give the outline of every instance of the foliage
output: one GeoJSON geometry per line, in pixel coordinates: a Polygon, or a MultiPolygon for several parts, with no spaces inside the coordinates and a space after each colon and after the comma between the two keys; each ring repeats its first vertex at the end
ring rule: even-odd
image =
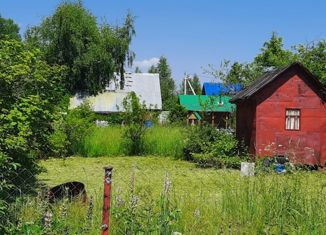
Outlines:
{"type": "Polygon", "coordinates": [[[123,123],[123,114],[121,113],[110,113],[109,115],[105,114],[101,114],[95,113],[95,119],[101,121],[105,121],[110,125],[119,125],[123,123]]]}
{"type": "Polygon", "coordinates": [[[218,135],[218,131],[214,128],[213,128],[208,125],[204,125],[200,126],[195,126],[187,130],[187,138],[185,139],[185,143],[183,151],[184,153],[184,158],[187,160],[194,160],[193,158],[193,154],[196,153],[203,153],[208,149],[209,149],[212,144],[216,139],[218,135]]]}
{"type": "Polygon", "coordinates": [[[293,53],[290,51],[283,48],[284,47],[283,43],[283,39],[280,37],[274,32],[273,32],[271,37],[269,41],[268,41],[263,44],[263,48],[261,48],[261,53],[257,55],[254,59],[254,63],[261,67],[263,72],[270,69],[283,67],[289,65],[293,59],[293,53]]]}
{"type": "Polygon", "coordinates": [[[144,123],[148,115],[149,118],[149,114],[144,103],[142,104],[137,96],[134,92],[130,92],[123,100],[123,106],[125,111],[123,114],[124,118],[124,122],[127,126],[124,131],[123,138],[124,136],[125,145],[127,152],[125,153],[132,155],[139,155],[143,153],[144,149],[144,137],[146,129],[144,123]]]}
{"type": "Polygon", "coordinates": [[[171,70],[171,69],[166,58],[162,56],[161,56],[159,60],[159,62],[157,66],[152,65],[149,70],[148,72],[151,73],[159,73],[160,84],[162,101],[162,109],[165,110],[169,110],[173,107],[175,100],[175,83],[172,77],[171,70]]]}
{"type": "Polygon", "coordinates": [[[0,16],[0,40],[8,40],[12,39],[15,40],[19,40],[21,39],[19,33],[19,26],[11,19],[6,19],[0,16]]]}
{"type": "Polygon", "coordinates": [[[200,126],[195,126],[188,130],[187,137],[185,142],[184,151],[184,156],[186,160],[190,160],[196,162],[203,167],[223,167],[238,168],[240,167],[240,163],[245,153],[240,153],[238,150],[238,142],[232,133],[229,133],[223,130],[218,130],[208,125],[204,125],[200,126]]]}
{"type": "Polygon", "coordinates": [[[119,40],[117,45],[115,46],[114,51],[118,53],[114,56],[114,57],[116,61],[116,64],[118,68],[118,72],[120,73],[120,89],[123,89],[125,81],[124,80],[124,71],[125,73],[124,67],[127,61],[128,66],[132,66],[134,58],[135,58],[135,54],[134,52],[130,50],[130,45],[132,41],[132,39],[135,35],[136,33],[135,29],[134,24],[135,17],[129,12],[128,12],[123,25],[121,28],[117,28],[115,32],[118,36],[119,40]]]}
{"type": "Polygon", "coordinates": [[[322,40],[320,41],[311,43],[306,45],[300,44],[294,47],[297,52],[298,60],[304,65],[325,85],[326,85],[326,71],[325,67],[326,55],[326,40],[322,40]]]}
{"type": "Polygon", "coordinates": [[[202,86],[200,82],[200,79],[197,74],[194,74],[193,78],[192,79],[191,83],[196,94],[198,95],[202,93],[202,86]]]}
{"type": "Polygon", "coordinates": [[[57,66],[49,66],[41,60],[38,50],[27,50],[24,45],[16,41],[2,41],[0,47],[0,59],[2,62],[0,65],[1,86],[0,91],[1,122],[0,147],[1,151],[5,151],[11,156],[32,153],[40,157],[49,150],[48,138],[52,131],[51,122],[53,119],[53,114],[55,107],[60,101],[64,92],[61,86],[61,77],[64,73],[62,68],[57,66]]]}
{"type": "Polygon", "coordinates": [[[105,23],[100,27],[97,25],[96,18],[79,2],[64,2],[60,4],[53,15],[44,19],[41,25],[32,27],[28,29],[25,36],[26,40],[29,45],[38,46],[44,53],[44,57],[48,63],[54,64],[64,65],[69,69],[64,81],[65,87],[69,93],[74,95],[77,92],[86,92],[90,94],[96,94],[104,89],[116,71],[123,71],[122,67],[125,61],[126,56],[129,52],[129,45],[131,41],[131,37],[134,33],[132,17],[128,14],[125,25],[121,28],[117,27],[115,29],[105,23]]]}
{"type": "Polygon", "coordinates": [[[149,69],[148,68],[148,73],[159,73],[158,67],[154,65],[151,65],[149,69]]]}
{"type": "Polygon", "coordinates": [[[0,180],[2,189],[9,186],[6,191],[7,195],[1,195],[0,200],[14,200],[17,193],[24,192],[24,187],[27,180],[34,181],[34,176],[39,170],[36,163],[36,159],[44,157],[50,151],[51,147],[50,137],[53,130],[52,124],[54,117],[55,108],[63,97],[64,91],[61,85],[61,79],[64,74],[64,68],[57,66],[48,66],[41,58],[40,52],[36,49],[26,48],[24,44],[16,40],[1,40],[0,45],[0,108],[1,112],[0,117],[0,157],[1,178],[0,180]],[[14,186],[20,186],[19,190],[14,186]],[[22,182],[24,178],[26,182],[22,182]]]}
{"type": "Polygon", "coordinates": [[[260,53],[250,63],[244,62],[246,63],[235,62],[231,63],[228,59],[223,61],[218,69],[211,65],[204,71],[228,85],[231,84],[239,83],[246,87],[250,85],[254,81],[265,73],[273,69],[282,68],[296,61],[300,62],[310,70],[322,83],[326,84],[325,73],[325,54],[326,42],[323,40],[305,45],[301,44],[293,46],[291,50],[284,49],[283,40],[280,36],[273,32],[271,38],[264,43],[260,53]]]}
{"type": "Polygon", "coordinates": [[[170,123],[174,123],[178,124],[185,123],[186,121],[187,113],[188,113],[186,109],[181,105],[177,102],[173,105],[168,116],[168,119],[170,123]]]}
{"type": "Polygon", "coordinates": [[[81,147],[85,146],[83,144],[88,135],[92,135],[95,126],[94,122],[95,120],[95,116],[93,111],[88,103],[85,102],[76,108],[68,111],[67,115],[65,118],[65,130],[67,141],[67,145],[68,145],[67,149],[69,154],[82,154],[86,151],[81,147]]]}

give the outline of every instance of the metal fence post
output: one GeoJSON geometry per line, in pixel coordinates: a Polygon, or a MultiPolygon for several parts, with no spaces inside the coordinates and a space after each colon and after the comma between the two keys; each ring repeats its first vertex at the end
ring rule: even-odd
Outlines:
{"type": "Polygon", "coordinates": [[[104,167],[105,172],[104,179],[104,192],[103,203],[102,222],[102,235],[109,235],[109,225],[110,209],[110,205],[111,189],[112,175],[112,171],[113,167],[111,166],[106,166],[108,167],[104,167]]]}

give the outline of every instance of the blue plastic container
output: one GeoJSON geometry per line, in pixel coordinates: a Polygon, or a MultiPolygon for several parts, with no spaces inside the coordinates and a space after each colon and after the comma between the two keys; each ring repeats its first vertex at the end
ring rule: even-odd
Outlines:
{"type": "Polygon", "coordinates": [[[275,171],[278,173],[285,173],[286,172],[285,167],[285,165],[283,164],[276,164],[275,167],[275,171]]]}
{"type": "Polygon", "coordinates": [[[150,120],[148,120],[144,122],[144,125],[147,127],[145,128],[150,128],[154,126],[154,123],[150,120]]]}

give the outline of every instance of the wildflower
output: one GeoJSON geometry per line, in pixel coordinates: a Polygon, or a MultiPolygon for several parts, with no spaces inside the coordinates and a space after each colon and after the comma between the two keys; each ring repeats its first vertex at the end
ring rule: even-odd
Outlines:
{"type": "Polygon", "coordinates": [[[166,172],[164,183],[164,194],[168,194],[170,191],[172,182],[171,181],[169,178],[168,174],[166,172]]]}
{"type": "Polygon", "coordinates": [[[140,198],[135,195],[131,195],[131,206],[132,208],[136,208],[138,204],[139,199],[140,198]]]}
{"type": "Polygon", "coordinates": [[[83,231],[84,233],[88,232],[91,226],[92,226],[93,220],[93,211],[94,205],[93,198],[91,195],[89,202],[88,210],[87,211],[86,222],[84,226],[83,231]]]}
{"type": "Polygon", "coordinates": [[[120,195],[116,195],[115,198],[117,207],[122,207],[124,205],[124,201],[120,195]]]}
{"type": "Polygon", "coordinates": [[[51,211],[47,210],[44,215],[43,218],[44,229],[45,228],[47,230],[51,228],[53,213],[52,215],[51,211]]]}
{"type": "Polygon", "coordinates": [[[61,218],[64,218],[62,219],[66,218],[67,214],[67,203],[68,199],[66,197],[63,201],[63,202],[60,208],[60,212],[61,218]]]}
{"type": "Polygon", "coordinates": [[[93,212],[94,205],[93,198],[91,195],[89,202],[89,205],[87,213],[87,220],[88,224],[92,224],[93,212]]]}
{"type": "Polygon", "coordinates": [[[194,212],[194,217],[199,218],[200,216],[200,212],[199,208],[196,208],[194,212]]]}

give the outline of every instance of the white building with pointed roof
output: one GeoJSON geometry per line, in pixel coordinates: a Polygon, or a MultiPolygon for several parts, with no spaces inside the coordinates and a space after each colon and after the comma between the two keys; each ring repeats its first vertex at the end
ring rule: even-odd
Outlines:
{"type": "Polygon", "coordinates": [[[111,82],[109,86],[101,93],[95,96],[91,96],[83,95],[78,94],[70,99],[70,108],[74,108],[78,106],[86,100],[89,102],[95,112],[100,113],[107,113],[122,112],[124,111],[122,103],[124,98],[126,97],[129,92],[135,92],[139,98],[141,103],[144,102],[147,108],[153,110],[161,110],[162,108],[161,90],[160,87],[159,74],[143,73],[125,73],[125,84],[124,89],[119,89],[120,76],[116,75],[115,80],[111,82]]]}

